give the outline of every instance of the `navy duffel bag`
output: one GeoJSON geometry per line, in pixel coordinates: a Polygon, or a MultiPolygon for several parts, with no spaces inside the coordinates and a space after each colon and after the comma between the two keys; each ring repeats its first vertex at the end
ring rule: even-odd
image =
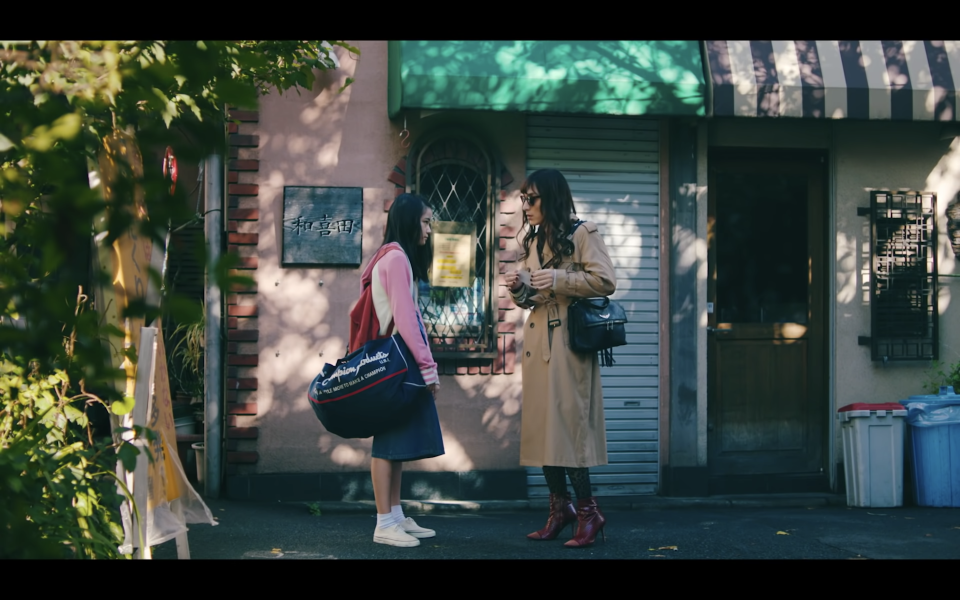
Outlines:
{"type": "Polygon", "coordinates": [[[327,363],[310,385],[308,391],[310,403],[320,421],[328,431],[342,438],[367,438],[395,427],[409,417],[416,405],[429,393],[418,366],[399,333],[389,337],[371,340],[362,347],[339,360],[333,365],[327,363]]]}

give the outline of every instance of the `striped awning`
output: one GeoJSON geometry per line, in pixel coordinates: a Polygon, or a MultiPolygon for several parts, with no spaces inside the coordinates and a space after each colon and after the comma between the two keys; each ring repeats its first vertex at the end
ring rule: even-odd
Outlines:
{"type": "Polygon", "coordinates": [[[960,82],[960,41],[705,41],[712,97],[711,107],[713,116],[759,116],[812,118],[958,121],[957,101],[960,82]]]}

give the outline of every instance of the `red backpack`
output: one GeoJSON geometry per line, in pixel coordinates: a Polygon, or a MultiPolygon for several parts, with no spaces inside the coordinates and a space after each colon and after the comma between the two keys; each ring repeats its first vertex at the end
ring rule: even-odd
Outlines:
{"type": "Polygon", "coordinates": [[[350,322],[349,343],[347,349],[347,354],[362,347],[371,340],[389,336],[392,331],[394,320],[390,322],[386,335],[380,336],[380,325],[373,301],[371,288],[373,268],[379,259],[392,250],[401,250],[397,244],[388,244],[381,247],[371,260],[361,279],[362,290],[358,301],[350,313],[350,322]]]}

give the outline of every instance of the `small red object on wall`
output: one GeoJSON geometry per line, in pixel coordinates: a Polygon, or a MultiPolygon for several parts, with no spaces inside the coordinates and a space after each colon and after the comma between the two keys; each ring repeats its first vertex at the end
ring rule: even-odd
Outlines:
{"type": "Polygon", "coordinates": [[[163,175],[171,181],[170,194],[174,194],[177,177],[177,161],[172,149],[169,145],[166,150],[163,162],[163,175]]]}

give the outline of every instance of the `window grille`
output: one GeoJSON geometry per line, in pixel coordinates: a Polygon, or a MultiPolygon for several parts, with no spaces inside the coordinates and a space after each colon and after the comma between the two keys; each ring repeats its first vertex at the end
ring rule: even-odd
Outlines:
{"type": "Polygon", "coordinates": [[[432,238],[436,253],[438,236],[445,231],[444,224],[460,233],[476,232],[475,257],[469,285],[462,287],[434,287],[421,283],[419,302],[434,356],[438,358],[494,358],[497,353],[495,327],[498,320],[498,308],[492,302],[492,283],[495,279],[497,262],[491,250],[494,246],[493,217],[494,201],[499,183],[492,159],[480,144],[467,137],[439,137],[412,152],[415,169],[411,192],[422,195],[432,205],[436,224],[432,238]]]}
{"type": "Polygon", "coordinates": [[[870,289],[871,335],[869,339],[872,361],[887,361],[938,360],[937,229],[936,216],[936,195],[931,193],[874,191],[871,195],[871,274],[870,289]]]}

